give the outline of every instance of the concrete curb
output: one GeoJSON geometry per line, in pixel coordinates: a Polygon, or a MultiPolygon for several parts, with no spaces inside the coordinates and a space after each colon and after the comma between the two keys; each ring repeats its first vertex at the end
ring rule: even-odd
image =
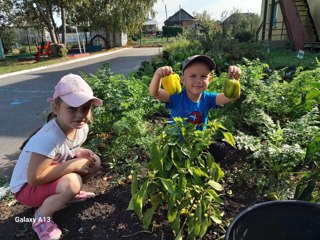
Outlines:
{"type": "Polygon", "coordinates": [[[128,47],[117,50],[99,54],[95,54],[90,56],[79,58],[78,58],[60,63],[44,66],[41,67],[24,70],[0,75],[0,79],[21,74],[42,70],[46,69],[60,66],[77,62],[84,61],[90,59],[92,59],[108,55],[118,52],[128,49],[129,49],[128,47]]]}

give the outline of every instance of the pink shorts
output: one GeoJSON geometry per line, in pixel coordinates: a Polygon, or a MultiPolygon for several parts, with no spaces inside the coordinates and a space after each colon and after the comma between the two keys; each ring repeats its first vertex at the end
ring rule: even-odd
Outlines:
{"type": "Polygon", "coordinates": [[[15,194],[15,198],[21,203],[24,205],[37,208],[41,206],[45,199],[52,195],[56,194],[56,188],[58,183],[60,179],[58,179],[43,185],[36,186],[32,186],[28,184],[28,183],[24,185],[20,191],[15,194]]]}

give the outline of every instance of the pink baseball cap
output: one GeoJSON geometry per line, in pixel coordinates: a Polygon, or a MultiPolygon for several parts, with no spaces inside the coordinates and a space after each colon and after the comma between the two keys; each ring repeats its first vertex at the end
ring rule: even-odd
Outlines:
{"type": "Polygon", "coordinates": [[[93,104],[96,106],[102,106],[103,102],[102,100],[93,96],[93,92],[91,88],[83,78],[78,75],[72,74],[67,75],[63,76],[55,87],[54,94],[52,98],[48,98],[47,101],[53,103],[59,96],[64,102],[72,107],[78,107],[92,100],[93,104]]]}

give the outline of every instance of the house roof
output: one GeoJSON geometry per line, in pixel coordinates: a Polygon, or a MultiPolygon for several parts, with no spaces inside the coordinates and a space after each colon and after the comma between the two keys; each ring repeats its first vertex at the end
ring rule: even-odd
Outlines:
{"type": "Polygon", "coordinates": [[[171,22],[179,22],[183,20],[195,20],[195,18],[183,9],[181,7],[177,12],[168,18],[164,23],[171,22]]]}

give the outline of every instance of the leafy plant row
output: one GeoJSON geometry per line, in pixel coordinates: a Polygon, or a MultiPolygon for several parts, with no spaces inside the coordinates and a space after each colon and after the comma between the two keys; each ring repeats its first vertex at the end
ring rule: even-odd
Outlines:
{"type": "MultiPolygon", "coordinates": [[[[90,144],[102,155],[109,167],[124,175],[133,173],[132,196],[129,209],[134,210],[146,229],[152,222],[152,217],[159,206],[168,206],[167,218],[176,234],[178,239],[185,235],[192,239],[204,236],[211,223],[226,225],[223,221],[221,207],[223,201],[220,195],[224,190],[221,180],[224,174],[207,150],[208,145],[213,135],[233,139],[228,130],[233,134],[237,148],[245,151],[247,157],[239,174],[227,173],[236,185],[251,182],[259,189],[261,195],[265,195],[272,199],[299,199],[316,202],[320,201],[319,187],[320,131],[319,99],[320,95],[320,64],[312,70],[296,69],[289,81],[286,77],[286,69],[275,70],[259,60],[249,60],[244,58],[239,64],[242,70],[241,83],[241,97],[238,101],[211,112],[208,130],[200,132],[187,125],[183,125],[178,118],[175,126],[167,126],[168,112],[163,105],[149,96],[148,87],[153,73],[158,66],[171,65],[176,73],[180,73],[181,62],[188,56],[196,54],[215,54],[211,52],[206,52],[199,41],[180,40],[165,47],[162,55],[149,62],[144,62],[138,72],[125,77],[121,75],[112,75],[108,66],[104,66],[94,75],[86,76],[98,97],[104,100],[105,106],[96,110],[90,144]]],[[[209,91],[221,92],[226,75],[221,71],[211,82],[209,91]]]]}

